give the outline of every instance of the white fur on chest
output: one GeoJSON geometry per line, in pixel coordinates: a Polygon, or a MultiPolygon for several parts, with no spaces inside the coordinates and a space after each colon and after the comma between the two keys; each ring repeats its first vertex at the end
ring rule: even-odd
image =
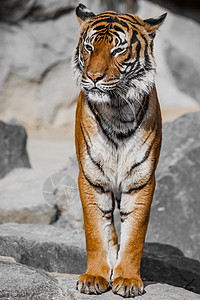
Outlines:
{"type": "Polygon", "coordinates": [[[92,138],[92,141],[90,149],[90,153],[92,158],[102,166],[103,173],[99,171],[99,169],[96,165],[92,163],[88,155],[86,159],[88,162],[88,170],[91,174],[92,178],[97,180],[101,182],[114,192],[117,191],[125,192],[130,184],[139,184],[142,179],[146,177],[149,172],[151,161],[147,159],[144,163],[140,165],[130,174],[128,173],[133,165],[138,163],[142,161],[148,148],[148,144],[144,144],[142,136],[142,130],[138,130],[137,134],[132,137],[122,144],[116,150],[116,147],[104,137],[100,134],[98,134],[92,138]]]}

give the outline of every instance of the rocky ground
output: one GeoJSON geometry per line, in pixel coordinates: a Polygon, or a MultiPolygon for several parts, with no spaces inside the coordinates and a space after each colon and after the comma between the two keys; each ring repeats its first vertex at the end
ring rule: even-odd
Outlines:
{"type": "MultiPolygon", "coordinates": [[[[0,287],[1,299],[5,300],[10,299],[14,299],[19,300],[23,299],[44,300],[48,299],[67,300],[78,300],[87,299],[94,300],[103,299],[110,300],[119,299],[119,296],[115,295],[110,291],[102,295],[87,295],[81,294],[74,289],[78,276],[76,275],[72,275],[56,273],[49,273],[17,263],[11,258],[0,257],[0,278],[2,287],[0,287]],[[18,277],[20,272],[20,278],[18,277]]],[[[165,300],[173,299],[182,300],[186,299],[195,300],[199,299],[199,295],[188,291],[182,288],[178,288],[167,284],[161,284],[145,281],[145,289],[146,293],[142,296],[137,297],[134,299],[165,300]]]]}

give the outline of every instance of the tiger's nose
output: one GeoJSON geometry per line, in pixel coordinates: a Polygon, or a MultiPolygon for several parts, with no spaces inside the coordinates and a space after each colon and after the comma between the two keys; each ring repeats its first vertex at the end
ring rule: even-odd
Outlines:
{"type": "Polygon", "coordinates": [[[104,78],[105,74],[98,73],[92,74],[94,73],[87,72],[87,74],[88,78],[89,78],[95,83],[100,80],[104,78]]]}

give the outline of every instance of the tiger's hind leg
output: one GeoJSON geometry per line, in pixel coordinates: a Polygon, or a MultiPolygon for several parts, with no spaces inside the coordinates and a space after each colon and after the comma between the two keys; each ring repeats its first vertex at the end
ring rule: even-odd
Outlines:
{"type": "Polygon", "coordinates": [[[110,287],[109,280],[110,282],[111,268],[109,245],[111,245],[114,249],[116,242],[116,238],[114,241],[115,234],[111,225],[113,218],[112,214],[113,212],[113,205],[111,193],[104,193],[90,184],[84,176],[83,172],[80,170],[79,179],[79,187],[83,210],[85,230],[87,255],[88,257],[86,273],[80,275],[77,284],[77,290],[83,293],[90,294],[100,294],[107,291],[110,287]],[[111,238],[109,237],[111,232],[111,238]]]}
{"type": "Polygon", "coordinates": [[[144,286],[142,281],[140,277],[140,266],[141,260],[144,244],[147,227],[149,218],[150,208],[152,200],[155,184],[154,177],[151,182],[141,190],[136,190],[129,194],[122,193],[120,212],[121,218],[121,237],[120,250],[118,256],[118,260],[115,267],[113,277],[113,284],[112,289],[113,293],[118,294],[124,297],[134,297],[143,293],[144,291],[144,286]]]}

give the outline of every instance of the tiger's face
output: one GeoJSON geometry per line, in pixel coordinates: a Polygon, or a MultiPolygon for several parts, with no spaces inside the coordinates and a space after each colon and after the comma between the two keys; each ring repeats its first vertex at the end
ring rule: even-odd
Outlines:
{"type": "Polygon", "coordinates": [[[81,24],[80,33],[80,37],[75,52],[73,60],[74,71],[77,82],[91,101],[98,102],[109,102],[113,96],[117,99],[121,98],[134,99],[140,98],[144,94],[149,94],[154,83],[155,73],[155,62],[153,54],[153,40],[155,35],[155,31],[164,20],[167,15],[163,15],[157,19],[149,19],[144,21],[136,16],[128,14],[119,14],[115,12],[108,12],[102,13],[96,16],[83,5],[79,5],[76,11],[77,16],[81,24]]]}

